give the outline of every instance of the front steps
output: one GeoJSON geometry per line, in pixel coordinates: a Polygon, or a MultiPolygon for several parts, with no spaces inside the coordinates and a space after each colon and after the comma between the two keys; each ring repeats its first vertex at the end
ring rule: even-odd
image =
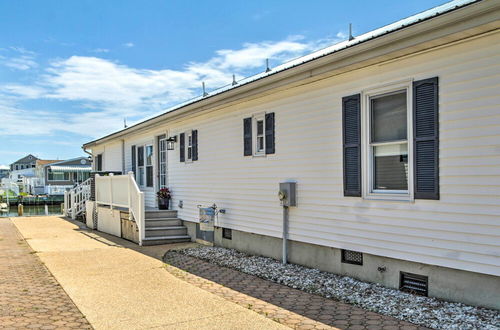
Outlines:
{"type": "Polygon", "coordinates": [[[145,239],[143,239],[142,245],[158,245],[172,243],[187,242],[191,241],[191,237],[187,233],[187,228],[182,225],[181,219],[177,218],[177,211],[171,210],[147,210],[145,213],[145,239]]]}

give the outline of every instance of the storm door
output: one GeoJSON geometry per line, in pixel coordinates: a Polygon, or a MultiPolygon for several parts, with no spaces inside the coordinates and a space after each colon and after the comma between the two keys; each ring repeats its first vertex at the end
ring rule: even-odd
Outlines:
{"type": "Polygon", "coordinates": [[[158,137],[158,173],[159,185],[159,189],[168,187],[167,186],[167,143],[165,134],[158,137]]]}

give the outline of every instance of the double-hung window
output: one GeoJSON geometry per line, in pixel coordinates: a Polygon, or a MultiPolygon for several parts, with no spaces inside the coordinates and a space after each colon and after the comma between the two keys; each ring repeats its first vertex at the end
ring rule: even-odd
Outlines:
{"type": "Polygon", "coordinates": [[[180,138],[179,140],[180,144],[179,146],[180,158],[180,162],[191,163],[198,160],[198,130],[191,130],[180,134],[180,138]]]}
{"type": "Polygon", "coordinates": [[[186,152],[186,161],[191,162],[193,159],[193,140],[192,131],[191,131],[187,133],[186,134],[187,141],[186,152]]]}
{"type": "Polygon", "coordinates": [[[138,147],[137,148],[137,175],[136,173],[137,184],[142,187],[144,186],[144,176],[145,172],[144,165],[145,164],[144,157],[144,146],[140,146],[138,147]]]}
{"type": "Polygon", "coordinates": [[[151,145],[147,145],[146,147],[145,145],[145,150],[146,170],[146,186],[149,187],[153,187],[153,146],[151,145]]]}
{"type": "Polygon", "coordinates": [[[437,76],[416,81],[405,81],[347,96],[342,97],[343,173],[344,196],[398,200],[431,199],[436,200],[440,199],[439,184],[439,80],[437,76]]]}
{"type": "Polygon", "coordinates": [[[243,120],[243,152],[244,156],[263,156],[275,153],[275,114],[273,113],[264,113],[256,114],[251,117],[245,118],[243,120]]]}
{"type": "Polygon", "coordinates": [[[369,141],[370,151],[369,149],[371,167],[370,172],[370,190],[374,193],[385,193],[408,194],[409,178],[408,155],[408,121],[407,90],[399,90],[385,94],[370,97],[369,102],[369,128],[370,132],[369,141]]]}
{"type": "Polygon", "coordinates": [[[137,149],[137,170],[136,179],[139,186],[144,187],[153,187],[153,145],[146,145],[144,146],[139,146],[135,149],[137,149]]]}
{"type": "Polygon", "coordinates": [[[255,155],[261,155],[265,154],[265,140],[264,129],[265,125],[264,116],[262,115],[263,116],[258,116],[254,118],[254,129],[253,127],[255,139],[254,141],[255,149],[255,155]]]}

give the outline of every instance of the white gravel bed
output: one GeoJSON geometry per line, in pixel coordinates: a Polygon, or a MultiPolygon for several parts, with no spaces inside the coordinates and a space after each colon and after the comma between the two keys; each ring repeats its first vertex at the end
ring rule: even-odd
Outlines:
{"type": "Polygon", "coordinates": [[[438,329],[500,329],[500,311],[470,306],[464,304],[448,302],[428,297],[417,296],[371,283],[364,282],[345,276],[337,275],[293,264],[284,265],[279,261],[269,258],[249,255],[230,249],[215,247],[200,247],[173,251],[204,260],[218,265],[227,267],[268,280],[311,293],[338,300],[346,303],[353,304],[368,310],[427,327],[438,329]]]}

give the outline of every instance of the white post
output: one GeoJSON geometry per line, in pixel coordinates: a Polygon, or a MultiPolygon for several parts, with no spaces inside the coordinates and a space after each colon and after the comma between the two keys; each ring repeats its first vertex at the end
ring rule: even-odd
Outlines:
{"type": "Polygon", "coordinates": [[[145,236],[145,211],[144,198],[144,194],[145,193],[141,192],[139,194],[139,202],[140,222],[140,245],[142,246],[143,239],[145,236]]]}
{"type": "Polygon", "coordinates": [[[132,213],[131,206],[132,208],[131,200],[132,196],[131,198],[132,189],[131,187],[133,183],[133,174],[135,174],[131,171],[129,171],[128,174],[127,188],[128,190],[128,204],[129,216],[129,220],[133,221],[132,220],[133,216],[132,217],[132,213]]]}
{"type": "Polygon", "coordinates": [[[109,174],[109,178],[110,196],[110,210],[112,214],[113,208],[113,173],[111,173],[109,174]]]}
{"type": "Polygon", "coordinates": [[[67,209],[68,211],[68,192],[66,191],[64,191],[64,204],[63,215],[67,216],[68,214],[67,209]]]}
{"type": "Polygon", "coordinates": [[[76,212],[75,207],[76,209],[75,191],[73,189],[70,191],[71,203],[71,217],[74,221],[76,218],[76,212]]]}
{"type": "Polygon", "coordinates": [[[49,205],[45,204],[45,215],[48,216],[48,206],[49,205]]]}

